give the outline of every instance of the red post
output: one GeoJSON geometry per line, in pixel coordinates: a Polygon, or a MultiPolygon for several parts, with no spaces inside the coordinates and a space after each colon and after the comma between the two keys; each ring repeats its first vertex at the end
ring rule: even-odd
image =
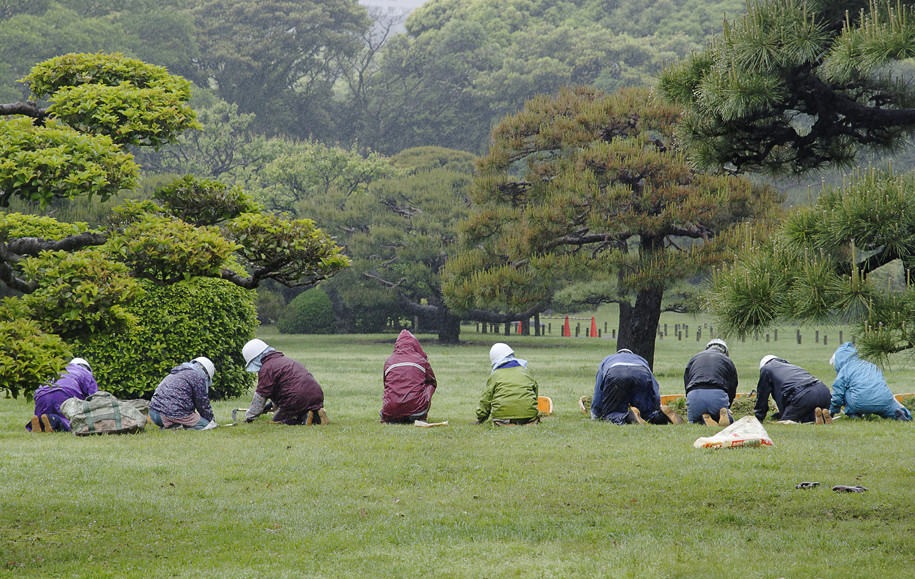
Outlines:
{"type": "Polygon", "coordinates": [[[596,323],[595,318],[596,317],[592,316],[590,332],[590,337],[598,337],[598,332],[596,323]]]}
{"type": "Polygon", "coordinates": [[[571,333],[569,320],[568,316],[566,316],[562,332],[562,337],[571,337],[571,333]]]}

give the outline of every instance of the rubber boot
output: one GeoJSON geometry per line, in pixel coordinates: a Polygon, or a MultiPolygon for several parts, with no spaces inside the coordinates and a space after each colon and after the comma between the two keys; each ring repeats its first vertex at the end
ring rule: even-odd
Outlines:
{"type": "Polygon", "coordinates": [[[648,423],[641,417],[640,412],[637,408],[633,406],[634,407],[630,407],[630,413],[635,419],[638,424],[644,425],[648,423]]]}
{"type": "Polygon", "coordinates": [[[662,404],[660,407],[661,411],[665,414],[671,423],[677,425],[686,423],[683,419],[666,404],[662,404]]]}

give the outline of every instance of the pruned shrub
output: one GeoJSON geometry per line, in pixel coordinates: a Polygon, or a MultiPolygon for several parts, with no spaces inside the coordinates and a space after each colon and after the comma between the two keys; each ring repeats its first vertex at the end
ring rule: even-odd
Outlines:
{"type": "Polygon", "coordinates": [[[0,386],[7,389],[14,398],[21,393],[30,398],[37,387],[46,382],[55,379],[71,355],[70,349],[57,335],[44,333],[36,322],[25,319],[10,319],[0,310],[0,386]]]}
{"type": "Polygon", "coordinates": [[[127,310],[139,319],[137,325],[126,331],[109,335],[99,335],[75,347],[77,354],[91,362],[99,387],[120,397],[135,398],[150,395],[161,380],[175,366],[199,356],[209,357],[217,369],[210,396],[215,399],[234,397],[246,391],[253,384],[253,374],[245,372],[241,350],[246,341],[253,337],[257,323],[254,292],[243,289],[227,281],[213,278],[195,278],[167,286],[159,286],[144,280],[145,294],[131,304],[127,310]]]}
{"type": "Polygon", "coordinates": [[[320,288],[312,288],[293,299],[284,309],[277,322],[277,328],[281,333],[296,334],[329,334],[334,332],[335,326],[335,319],[331,302],[327,294],[320,288]]]}

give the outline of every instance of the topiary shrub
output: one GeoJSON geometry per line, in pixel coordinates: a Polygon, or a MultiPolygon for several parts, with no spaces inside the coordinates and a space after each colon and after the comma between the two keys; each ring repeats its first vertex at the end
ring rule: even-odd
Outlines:
{"type": "Polygon", "coordinates": [[[284,309],[277,322],[277,329],[282,333],[317,334],[329,334],[334,332],[335,326],[335,319],[331,302],[325,291],[319,288],[312,288],[293,299],[284,309]]]}
{"type": "Polygon", "coordinates": [[[111,392],[119,397],[132,398],[149,396],[161,380],[175,366],[199,356],[209,357],[217,368],[210,395],[214,400],[242,395],[253,383],[253,374],[245,372],[241,350],[246,341],[253,337],[256,326],[255,292],[243,289],[227,281],[214,278],[195,278],[166,286],[159,286],[143,280],[144,295],[131,303],[127,310],[139,319],[136,326],[124,332],[105,336],[99,335],[75,346],[76,353],[90,362],[100,388],[111,392]]]}

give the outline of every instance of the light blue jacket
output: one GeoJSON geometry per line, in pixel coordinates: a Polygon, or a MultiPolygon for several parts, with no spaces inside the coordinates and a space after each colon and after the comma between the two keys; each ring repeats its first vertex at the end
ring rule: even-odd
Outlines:
{"type": "MultiPolygon", "coordinates": [[[[834,361],[837,376],[832,386],[832,395],[829,413],[836,414],[844,405],[846,415],[877,414],[891,419],[898,408],[903,408],[895,399],[886,382],[881,370],[875,365],[859,358],[857,350],[851,342],[846,342],[836,350],[834,361]]],[[[911,419],[910,413],[904,408],[907,418],[911,419]]]]}

